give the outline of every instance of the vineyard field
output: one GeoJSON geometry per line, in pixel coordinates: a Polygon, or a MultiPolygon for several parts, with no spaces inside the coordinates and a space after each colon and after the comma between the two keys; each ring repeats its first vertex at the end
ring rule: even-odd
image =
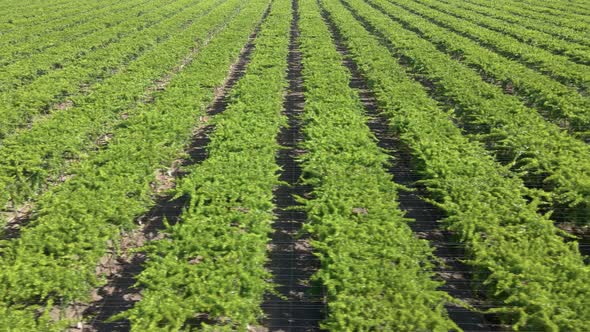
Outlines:
{"type": "Polygon", "coordinates": [[[0,331],[16,332],[197,331],[292,332],[307,331],[590,331],[590,2],[586,0],[153,0],[0,0],[0,331]]]}

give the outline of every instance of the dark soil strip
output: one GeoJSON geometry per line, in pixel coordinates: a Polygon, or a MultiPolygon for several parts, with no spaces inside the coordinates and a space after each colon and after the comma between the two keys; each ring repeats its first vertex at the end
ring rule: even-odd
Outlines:
{"type": "MultiPolygon", "coordinates": [[[[123,254],[116,258],[112,271],[108,271],[107,284],[93,293],[94,300],[84,312],[84,317],[92,317],[89,324],[82,329],[88,331],[108,332],[115,331],[130,331],[129,321],[123,320],[112,322],[107,322],[109,317],[131,308],[135,303],[141,299],[140,289],[132,287],[136,281],[136,276],[143,271],[143,265],[147,256],[143,253],[131,253],[127,255],[123,254]]],[[[214,125],[207,125],[209,118],[224,111],[227,106],[230,92],[234,85],[244,74],[254,48],[254,41],[260,29],[262,23],[270,13],[270,5],[242,50],[236,63],[231,67],[229,75],[222,88],[217,90],[215,99],[208,109],[207,114],[200,119],[204,126],[197,129],[192,140],[186,151],[189,157],[186,159],[177,161],[177,166],[188,166],[201,163],[208,157],[206,148],[210,141],[208,135],[214,130],[214,125]]],[[[165,228],[164,220],[171,225],[177,222],[188,201],[188,197],[181,197],[171,201],[172,196],[165,196],[160,198],[154,207],[147,213],[138,219],[139,224],[146,224],[134,233],[140,240],[127,241],[125,236],[122,242],[130,242],[133,248],[121,248],[125,252],[130,249],[140,247],[143,243],[164,237],[160,232],[165,228]]],[[[186,175],[176,167],[171,176],[160,178],[160,185],[168,188],[173,187],[172,181],[174,177],[180,178],[186,175]]]]}
{"type": "Polygon", "coordinates": [[[1,215],[0,214],[0,218],[5,218],[7,221],[4,227],[0,233],[0,240],[11,240],[16,238],[20,236],[21,229],[29,224],[32,220],[32,204],[30,203],[18,208],[17,208],[10,212],[6,212],[1,215]]]}
{"type": "Polygon", "coordinates": [[[586,264],[590,264],[590,235],[586,234],[583,234],[578,241],[579,250],[584,257],[586,264]]]}
{"type": "Polygon", "coordinates": [[[274,276],[273,282],[277,285],[276,291],[281,295],[269,294],[262,306],[266,316],[262,326],[271,331],[319,331],[319,321],[324,320],[326,312],[322,286],[309,280],[319,268],[320,262],[312,253],[308,237],[299,235],[307,216],[300,203],[295,200],[295,196],[304,196],[312,190],[299,182],[302,171],[296,159],[304,152],[296,147],[303,139],[300,116],[303,111],[304,105],[301,55],[297,42],[299,37],[298,20],[298,0],[293,0],[293,17],[288,59],[288,72],[289,88],[284,104],[284,113],[288,118],[288,126],[282,129],[277,139],[282,148],[277,157],[277,163],[283,168],[279,179],[285,182],[274,191],[276,209],[275,211],[276,219],[273,225],[274,232],[271,239],[268,268],[274,276]]]}
{"type": "Polygon", "coordinates": [[[566,221],[561,222],[556,222],[557,227],[571,235],[575,236],[575,238],[566,238],[565,241],[570,242],[577,241],[579,250],[584,257],[586,264],[590,264],[590,225],[579,224],[566,221]]]}
{"type": "MultiPolygon", "coordinates": [[[[387,119],[379,112],[376,99],[373,93],[369,88],[358,69],[357,65],[351,58],[346,47],[332,22],[324,14],[324,18],[327,23],[337,48],[344,58],[343,64],[349,69],[352,75],[350,86],[358,91],[361,100],[370,119],[368,125],[378,140],[378,145],[389,153],[393,160],[389,171],[394,177],[395,182],[411,188],[413,192],[403,191],[398,192],[400,208],[405,212],[406,216],[415,220],[410,226],[419,238],[427,240],[434,249],[435,255],[445,264],[436,270],[438,277],[446,283],[440,288],[455,298],[459,299],[478,309],[484,310],[488,308],[488,304],[482,299],[482,295],[472,290],[473,275],[470,268],[461,261],[466,255],[462,244],[458,243],[452,233],[443,230],[439,221],[445,217],[445,212],[425,201],[422,197],[427,195],[425,188],[416,186],[415,182],[421,179],[413,164],[409,149],[399,138],[394,136],[389,128],[387,119]]],[[[500,330],[498,325],[490,322],[497,321],[495,317],[483,315],[454,305],[447,305],[447,309],[451,318],[465,331],[493,331],[500,330]]]]}

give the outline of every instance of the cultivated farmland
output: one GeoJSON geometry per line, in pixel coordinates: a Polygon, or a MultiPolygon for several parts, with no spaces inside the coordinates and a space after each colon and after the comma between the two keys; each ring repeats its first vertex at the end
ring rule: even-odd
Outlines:
{"type": "Polygon", "coordinates": [[[102,0],[0,0],[0,331],[542,331],[590,331],[590,2],[583,0],[102,0]]]}

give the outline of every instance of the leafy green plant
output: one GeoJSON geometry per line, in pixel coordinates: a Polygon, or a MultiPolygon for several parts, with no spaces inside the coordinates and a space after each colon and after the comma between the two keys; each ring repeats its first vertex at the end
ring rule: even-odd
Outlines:
{"type": "Polygon", "coordinates": [[[425,0],[420,3],[409,3],[404,1],[403,3],[417,9],[421,14],[426,15],[432,20],[438,24],[448,27],[453,30],[469,36],[484,45],[518,60],[544,73],[547,73],[565,83],[571,84],[584,91],[588,91],[590,80],[590,76],[587,72],[586,65],[573,62],[565,56],[552,53],[532,43],[522,42],[504,33],[488,29],[464,19],[455,17],[461,14],[454,11],[454,7],[443,3],[425,0]],[[446,14],[450,12],[454,15],[446,14]]]}
{"type": "MultiPolygon", "coordinates": [[[[37,308],[34,304],[54,300],[63,303],[86,300],[92,288],[102,283],[102,276],[96,274],[95,268],[111,244],[116,244],[122,231],[135,227],[134,219],[154,205],[152,184],[157,170],[170,164],[179,157],[192,136],[194,128],[201,125],[199,117],[214,97],[215,89],[223,84],[229,67],[236,58],[266,6],[265,2],[236,2],[232,3],[238,11],[220,10],[210,17],[209,25],[228,22],[225,28],[187,64],[185,69],[174,77],[165,91],[151,104],[145,104],[137,115],[126,120],[114,133],[113,138],[107,149],[102,150],[75,167],[72,178],[42,195],[37,204],[37,210],[30,224],[23,229],[19,238],[4,243],[2,248],[0,280],[4,286],[0,291],[0,306],[12,311],[24,313],[20,317],[34,317],[37,308]]],[[[13,326],[1,326],[0,329],[18,328],[13,326]]]]}
{"type": "MultiPolygon", "coordinates": [[[[88,13],[68,17],[65,21],[57,20],[30,26],[24,31],[17,33],[8,33],[13,39],[4,43],[0,40],[2,47],[0,51],[0,64],[5,66],[20,61],[28,56],[36,56],[40,53],[49,52],[50,56],[58,63],[62,64],[60,56],[64,56],[64,44],[69,40],[72,44],[77,42],[81,39],[87,39],[104,28],[118,25],[136,15],[159,9],[165,3],[155,3],[139,2],[135,8],[130,3],[106,4],[96,10],[92,10],[88,13]],[[49,51],[58,47],[63,51],[54,53],[49,51]]],[[[78,56],[86,54],[88,52],[78,52],[78,56]]],[[[8,89],[4,85],[1,90],[8,89]]]]}
{"type": "Polygon", "coordinates": [[[431,94],[439,100],[449,104],[458,123],[474,139],[479,140],[495,153],[499,160],[509,164],[513,171],[521,176],[530,187],[541,188],[551,193],[555,206],[564,206],[560,212],[564,214],[571,212],[570,218],[581,223],[587,223],[590,203],[590,149],[588,145],[572,137],[558,127],[544,120],[538,113],[527,108],[514,96],[505,95],[500,88],[482,81],[480,76],[464,65],[456,62],[449,55],[439,52],[435,46],[406,29],[366,3],[355,1],[347,1],[352,10],[361,17],[374,29],[383,35],[383,42],[390,47],[390,54],[396,57],[403,57],[406,64],[405,71],[415,77],[427,79],[430,83],[431,94]]]}
{"type": "MultiPolygon", "coordinates": [[[[68,43],[6,66],[6,74],[0,78],[0,85],[4,87],[0,93],[0,98],[6,102],[0,105],[0,139],[22,128],[40,115],[56,111],[64,106],[55,105],[67,98],[74,104],[85,103],[78,98],[89,94],[84,92],[92,86],[101,88],[105,80],[118,73],[129,74],[134,70],[128,66],[136,59],[172,37],[175,31],[179,32],[188,29],[200,13],[208,12],[210,7],[220,0],[194,4],[186,0],[182,0],[141,16],[135,15],[127,18],[125,23],[108,28],[100,27],[101,33],[88,36],[78,41],[68,43]]],[[[130,15],[125,13],[118,16],[130,15]]]]}
{"type": "MultiPolygon", "coordinates": [[[[448,216],[444,223],[448,229],[454,231],[465,245],[468,256],[467,263],[475,269],[478,281],[482,282],[490,299],[502,304],[489,311],[501,313],[501,317],[515,329],[584,331],[589,319],[587,309],[590,296],[590,271],[579,252],[575,242],[565,243],[561,233],[546,215],[539,215],[537,211],[545,199],[542,192],[526,188],[521,179],[507,168],[496,163],[480,144],[470,141],[454,124],[450,114],[443,112],[422,86],[409,78],[406,71],[380,42],[369,33],[338,0],[321,1],[329,17],[333,21],[376,96],[383,113],[390,118],[392,127],[411,150],[424,178],[422,183],[431,194],[435,203],[447,212],[448,216]]],[[[356,1],[349,1],[349,5],[371,21],[379,15],[365,15],[365,11],[373,13],[368,6],[356,1]]]]}
{"type": "Polygon", "coordinates": [[[436,18],[440,16],[433,11],[428,11],[424,13],[410,2],[399,1],[394,5],[388,1],[382,0],[374,0],[369,3],[377,6],[389,16],[405,24],[414,31],[419,31],[420,36],[428,40],[446,53],[458,58],[460,62],[466,64],[501,83],[525,103],[535,106],[544,117],[567,129],[572,132],[582,135],[590,129],[590,101],[578,93],[576,89],[560,83],[520,63],[515,59],[508,59],[457,33],[452,33],[452,29],[444,28],[428,21],[432,17],[436,18]]]}
{"type": "MultiPolygon", "coordinates": [[[[108,145],[108,140],[102,144],[96,143],[102,136],[109,137],[124,121],[145,111],[143,96],[176,68],[180,70],[188,54],[194,53],[204,46],[227,25],[227,20],[237,13],[237,0],[227,2],[220,6],[219,0],[209,0],[187,10],[179,17],[172,18],[157,29],[146,29],[145,34],[138,34],[137,38],[149,36],[158,40],[160,34],[167,34],[167,38],[161,39],[156,45],[129,64],[125,70],[104,80],[90,95],[75,99],[75,105],[66,111],[57,112],[42,120],[34,123],[31,129],[10,136],[4,140],[0,155],[4,159],[0,163],[0,205],[4,207],[9,202],[17,206],[43,192],[50,183],[59,182],[59,177],[68,177],[70,167],[74,167],[82,160],[108,145]],[[199,24],[184,26],[185,20],[195,20],[199,18],[199,24]],[[226,14],[225,19],[219,20],[219,12],[226,14]],[[176,35],[171,35],[175,26],[178,30],[176,35]]],[[[138,43],[135,47],[144,48],[143,43],[138,43]]],[[[157,91],[153,91],[153,97],[157,97],[157,91]]]]}
{"type": "MultiPolygon", "coordinates": [[[[581,37],[590,33],[590,29],[588,26],[588,21],[584,18],[580,20],[581,16],[577,15],[572,16],[571,14],[557,13],[555,11],[539,8],[537,4],[525,1],[521,2],[515,2],[502,0],[494,3],[495,4],[486,3],[487,6],[491,6],[503,10],[521,17],[533,19],[545,26],[553,25],[557,27],[561,30],[570,29],[571,31],[576,33],[581,37]]],[[[478,0],[469,0],[472,2],[483,3],[486,1],[478,0]]],[[[571,3],[568,2],[566,6],[573,7],[571,3]]],[[[546,5],[549,2],[542,2],[546,5]]]]}
{"type": "Polygon", "coordinates": [[[542,49],[557,55],[565,55],[574,62],[587,65],[590,64],[590,47],[570,42],[570,41],[556,38],[552,35],[532,29],[528,29],[518,24],[510,25],[500,20],[469,10],[464,9],[461,7],[453,6],[451,11],[447,6],[449,2],[442,2],[440,7],[436,4],[438,9],[445,13],[450,13],[454,16],[471,22],[475,22],[484,29],[489,29],[506,35],[514,38],[520,42],[532,44],[542,49]]]}
{"type": "Polygon", "coordinates": [[[562,39],[574,43],[586,46],[590,46],[590,42],[588,42],[586,36],[578,31],[564,25],[558,26],[550,22],[540,19],[531,11],[522,11],[521,14],[526,14],[527,16],[511,12],[510,7],[513,3],[509,3],[497,1],[492,6],[491,3],[474,0],[459,2],[452,0],[454,2],[447,2],[462,8],[469,9],[469,10],[502,20],[508,24],[518,24],[521,26],[546,33],[553,36],[557,39],[562,39]]]}
{"type": "Polygon", "coordinates": [[[325,285],[327,293],[328,316],[322,327],[335,331],[447,331],[460,329],[447,315],[444,305],[454,301],[449,295],[436,289],[442,284],[434,279],[432,250],[427,242],[416,238],[396,203],[398,187],[387,172],[388,155],[378,147],[374,137],[367,125],[368,119],[364,114],[357,92],[349,87],[351,77],[334,45],[315,0],[302,0],[300,4],[301,49],[303,57],[303,73],[306,103],[303,115],[305,140],[300,146],[305,152],[302,158],[304,182],[313,187],[312,198],[304,200],[309,220],[306,230],[311,233],[313,247],[323,266],[315,277],[325,285]]]}
{"type": "Polygon", "coordinates": [[[207,159],[202,163],[189,168],[190,173],[179,186],[177,195],[188,195],[190,203],[176,225],[168,227],[166,238],[152,243],[147,247],[148,257],[146,268],[139,276],[139,286],[143,288],[142,299],[134,308],[115,318],[130,318],[133,331],[176,331],[193,327],[204,330],[246,331],[248,325],[256,324],[262,316],[260,305],[266,292],[271,291],[270,276],[265,266],[268,238],[273,217],[273,189],[278,183],[279,168],[275,159],[279,147],[275,137],[287,121],[281,111],[286,84],[286,76],[290,20],[290,0],[278,0],[273,2],[268,16],[262,25],[254,42],[255,48],[244,75],[231,90],[229,103],[224,112],[214,117],[215,129],[210,136],[207,159]]]}

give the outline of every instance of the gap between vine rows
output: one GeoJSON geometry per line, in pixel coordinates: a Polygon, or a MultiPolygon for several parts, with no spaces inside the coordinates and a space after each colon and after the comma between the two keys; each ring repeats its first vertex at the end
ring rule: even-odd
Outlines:
{"type": "Polygon", "coordinates": [[[273,224],[273,232],[269,246],[269,261],[267,265],[273,276],[273,281],[277,286],[276,290],[280,295],[268,294],[262,306],[266,316],[263,325],[268,331],[319,331],[319,322],[325,318],[326,312],[323,285],[310,280],[312,276],[320,267],[319,259],[313,255],[308,236],[300,234],[303,225],[307,218],[306,212],[302,210],[303,205],[296,201],[295,196],[305,197],[309,195],[311,188],[300,183],[302,170],[297,160],[304,152],[298,146],[303,139],[301,115],[304,109],[303,85],[301,55],[298,44],[299,33],[298,22],[298,0],[292,0],[293,19],[291,24],[288,60],[288,75],[289,85],[283,106],[284,114],[288,119],[288,125],[282,128],[277,139],[281,147],[276,159],[282,170],[279,180],[284,182],[277,187],[274,193],[275,213],[276,219],[273,224]]]}

